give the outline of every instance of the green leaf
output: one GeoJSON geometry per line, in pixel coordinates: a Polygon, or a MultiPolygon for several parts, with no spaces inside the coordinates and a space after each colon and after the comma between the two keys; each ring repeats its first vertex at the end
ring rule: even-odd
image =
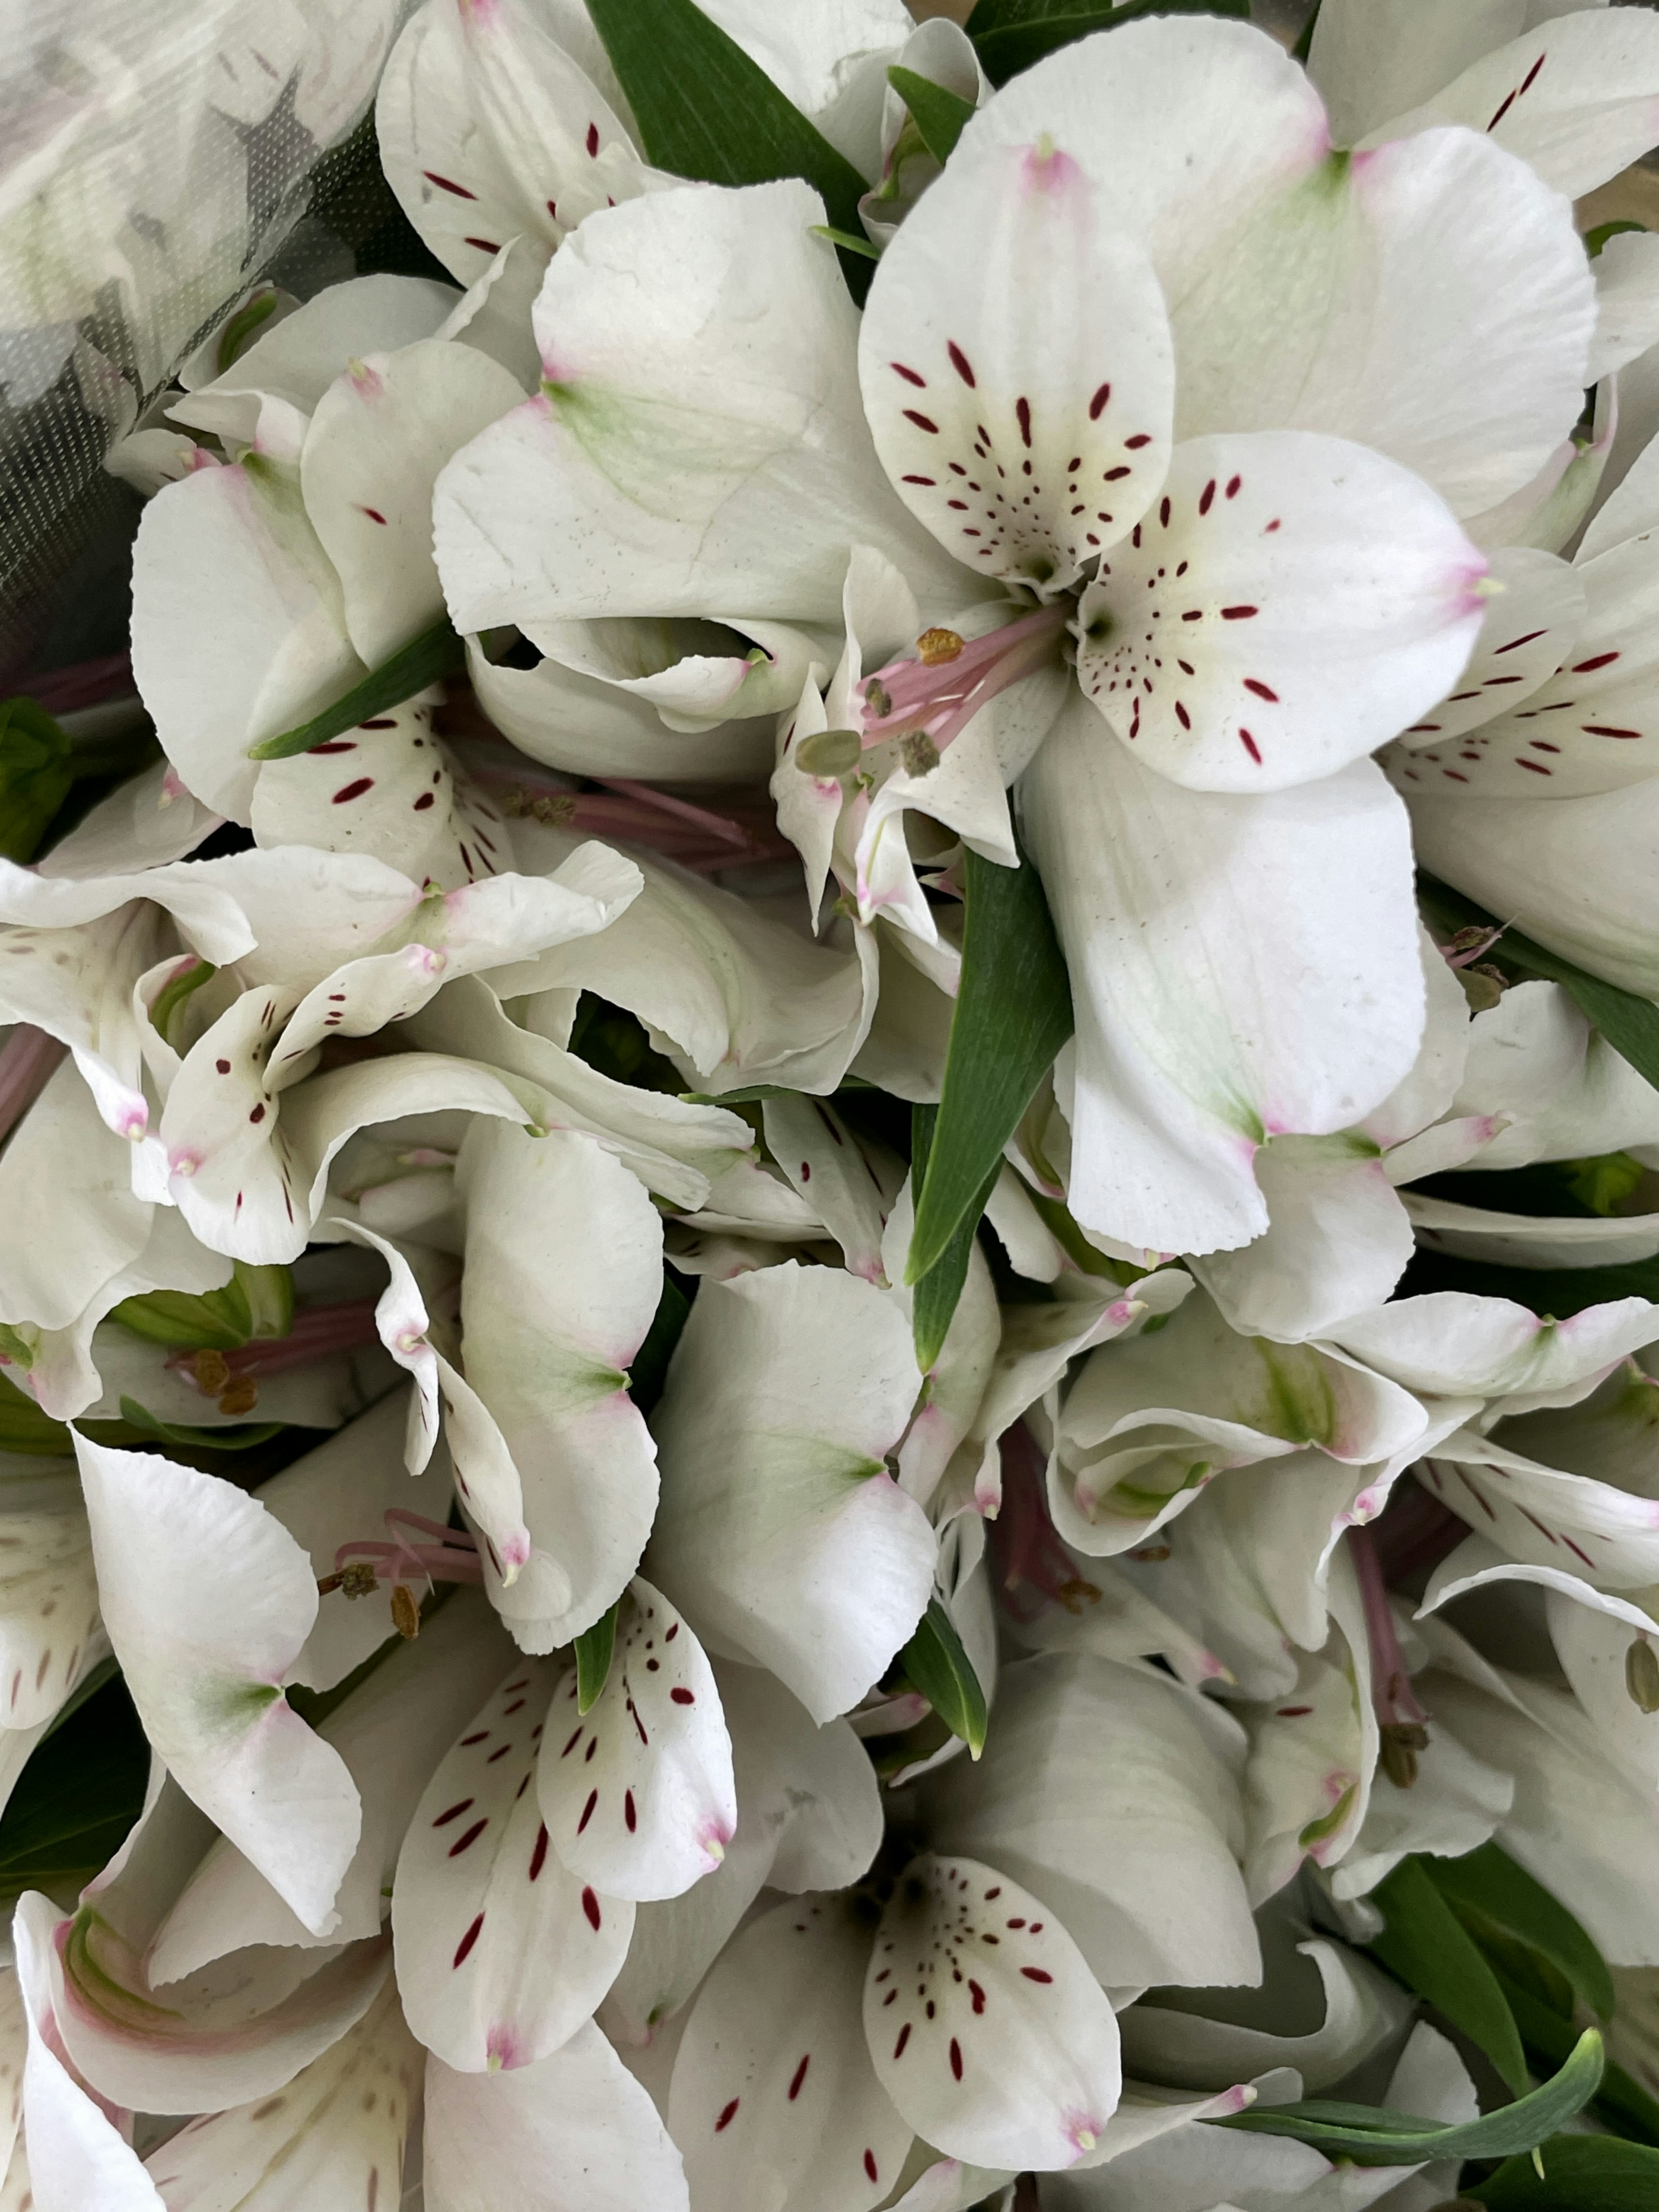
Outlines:
{"type": "Polygon", "coordinates": [[[30,698],[15,697],[0,702],[0,856],[22,866],[31,861],[74,782],[70,742],[56,720],[30,698]]]}
{"type": "Polygon", "coordinates": [[[465,665],[465,647],[446,616],[366,676],[335,702],[304,724],[249,747],[247,757],[258,761],[281,759],[304,753],[406,702],[434,681],[459,673],[465,665]]]}
{"type": "Polygon", "coordinates": [[[69,1426],[52,1419],[32,1398],[7,1376],[0,1373],[0,1452],[71,1457],[75,1449],[69,1426]]]}
{"type": "MultiPolygon", "coordinates": [[[[1571,2021],[1510,1978],[1501,1966],[1494,1967],[1535,2071],[1555,2068],[1570,2056],[1578,2033],[1571,2021]]],[[[1609,2060],[1593,2104],[1595,2112],[1618,2132],[1659,2147],[1659,2102],[1622,2068],[1609,2060]]]]}
{"type": "MultiPolygon", "coordinates": [[[[736,187],[791,177],[804,179],[821,194],[830,226],[855,237],[862,234],[858,206],[866,181],[737,43],[689,0],[589,0],[588,10],[635,118],[643,149],[649,161],[681,177],[736,187]]],[[[867,283],[867,270],[859,278],[848,270],[849,283],[867,283]]]]}
{"type": "MultiPolygon", "coordinates": [[[[1650,1083],[1659,1086],[1659,1005],[1595,976],[1512,929],[1507,927],[1484,958],[1529,976],[1553,981],[1562,985],[1608,1042],[1650,1083]]],[[[1431,920],[1454,931],[1465,927],[1497,927],[1494,919],[1461,894],[1425,875],[1420,880],[1421,896],[1431,920]]]]}
{"type": "Polygon", "coordinates": [[[888,82],[905,102],[927,149],[942,166],[948,161],[963,130],[975,112],[975,105],[910,69],[894,65],[887,70],[888,82]]]}
{"type": "Polygon", "coordinates": [[[1595,226],[1583,234],[1583,243],[1588,257],[1592,259],[1597,258],[1612,236],[1626,233],[1644,233],[1647,227],[1638,222],[1627,219],[1615,219],[1595,226]]]}
{"type": "Polygon", "coordinates": [[[988,1708],[982,1686],[945,1605],[935,1596],[899,1659],[912,1686],[927,1698],[940,1720],[969,1747],[972,1759],[978,1759],[982,1750],[988,1728],[988,1708]]]}
{"type": "Polygon", "coordinates": [[[1651,2212],[1659,2203],[1659,2150],[1613,2137],[1574,2134],[1545,2142],[1540,2152],[1545,2177],[1540,2180],[1530,2156],[1512,2156],[1487,2180],[1462,2191],[1474,2203],[1500,2208],[1500,2212],[1651,2212]]]}
{"type": "Polygon", "coordinates": [[[240,1451],[269,1441],[289,1425],[283,1422],[265,1422],[223,1426],[183,1425],[163,1421],[131,1397],[123,1395],[118,1401],[122,1419],[131,1427],[172,1444],[199,1450],[240,1451]]]}
{"type": "MultiPolygon", "coordinates": [[[[940,1257],[915,1284],[913,1299],[913,1333],[918,1368],[926,1376],[939,1357],[967,1277],[978,1224],[1000,1174],[1000,1160],[963,1217],[940,1257]]],[[[925,1178],[938,1109],[919,1103],[912,1108],[912,1190],[919,1189],[925,1178]]]]}
{"type": "Polygon", "coordinates": [[[691,1301],[670,1274],[665,1272],[662,1292],[650,1327],[631,1364],[628,1392],[641,1413],[648,1416],[660,1398],[665,1383],[670,1362],[691,1310],[691,1301]]]}
{"type": "Polygon", "coordinates": [[[1385,1927],[1369,1948],[1404,1984],[1436,2007],[1489,2056],[1510,2089],[1519,2096],[1528,2076],[1518,2030],[1491,1967],[1417,1858],[1406,1857],[1376,1890],[1373,1899],[1385,1916],[1385,1927]]]}
{"type": "Polygon", "coordinates": [[[149,1747],[124,1682],[112,1674],[99,1682],[32,1752],[0,1818],[0,1891],[14,1895],[28,1887],[70,1887],[105,1864],[121,1843],[142,1809],[149,1764],[149,1747]]]}
{"type": "Polygon", "coordinates": [[[1474,2121],[1449,2126],[1384,2109],[1321,2100],[1254,2110],[1202,2124],[1294,2137],[1327,2154],[1365,2166],[1414,2164],[1444,2159],[1492,2159],[1526,2152],[1545,2141],[1586,2105],[1595,2094],[1604,2064],[1601,2037],[1592,2028],[1580,2036],[1567,2063],[1541,2087],[1474,2121]]]}
{"type": "Polygon", "coordinates": [[[1127,4],[1114,7],[1109,0],[978,0],[965,26],[988,76],[998,87],[1051,52],[1097,32],[1113,29],[1147,16],[1190,13],[1249,19],[1249,0],[1127,0],[1127,4]]]}
{"type": "Polygon", "coordinates": [[[941,1259],[963,1218],[999,1169],[1005,1146],[1073,1027],[1068,975],[1037,874],[1029,859],[1012,870],[986,860],[970,850],[965,854],[965,923],[960,983],[951,1028],[940,1104],[913,1232],[905,1279],[914,1285],[941,1259]]]}
{"type": "Polygon", "coordinates": [[[619,1608],[619,1600],[591,1627],[573,1639],[577,1668],[579,1714],[586,1715],[602,1693],[607,1680],[613,1654],[619,1608]]]}
{"type": "MultiPolygon", "coordinates": [[[[1469,1913],[1478,1915],[1541,1954],[1602,2020],[1611,2019],[1616,2003],[1612,1974],[1589,1936],[1569,1911],[1494,1842],[1456,1858],[1422,1856],[1415,1862],[1468,1927],[1469,1913]]],[[[1479,1942],[1481,1929],[1474,1924],[1469,1930],[1479,1942]]]]}

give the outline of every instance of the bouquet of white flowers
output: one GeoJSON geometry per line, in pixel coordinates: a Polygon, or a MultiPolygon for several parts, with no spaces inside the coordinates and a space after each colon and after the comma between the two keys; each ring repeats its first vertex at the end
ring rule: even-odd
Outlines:
{"type": "Polygon", "coordinates": [[[964,27],[878,0],[292,0],[206,10],[154,100],[114,25],[64,43],[0,192],[0,358],[13,459],[73,408],[135,528],[127,648],[91,662],[37,653],[0,727],[0,1883],[15,1915],[0,1966],[0,2209],[25,2212],[1423,2212],[1450,2203],[1588,2212],[1659,2203],[1659,237],[1585,200],[1659,143],[1659,16],[1546,0],[1323,0],[1292,53],[1234,0],[978,0],[964,27]]]}

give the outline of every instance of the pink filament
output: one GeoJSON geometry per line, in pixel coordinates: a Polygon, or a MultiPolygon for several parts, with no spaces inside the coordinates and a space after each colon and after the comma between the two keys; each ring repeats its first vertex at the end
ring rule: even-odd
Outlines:
{"type": "MultiPolygon", "coordinates": [[[[331,1305],[301,1308],[296,1311],[289,1334],[279,1338],[260,1338],[221,1354],[232,1376],[266,1376],[298,1369],[338,1352],[356,1349],[378,1341],[374,1298],[367,1298],[331,1305]]],[[[195,1351],[183,1351],[172,1356],[166,1364],[193,1381],[195,1351]]]]}
{"type": "Polygon", "coordinates": [[[372,1565],[376,1580],[396,1582],[415,1575],[431,1582],[480,1583],[483,1566],[475,1539],[468,1533],[450,1528],[409,1510],[393,1508],[385,1512],[384,1520],[391,1540],[352,1540],[338,1547],[334,1563],[337,1573],[350,1565],[372,1565]],[[403,1532],[410,1528],[431,1540],[425,1542],[413,1541],[403,1532]]]}
{"type": "Polygon", "coordinates": [[[532,799],[544,798],[561,803],[568,826],[585,834],[625,840],[643,846],[691,870],[702,872],[794,857],[795,848],[777,830],[775,811],[764,804],[738,799],[726,812],[716,812],[628,779],[596,779],[607,787],[599,791],[571,791],[565,781],[499,744],[472,739],[458,749],[469,777],[487,789],[532,799]]]}
{"type": "Polygon", "coordinates": [[[1384,1727],[1407,1723],[1423,1724],[1428,1717],[1415,1698],[1400,1647],[1381,1561],[1370,1528],[1351,1527],[1346,1534],[1359,1586],[1372,1667],[1372,1701],[1378,1720],[1384,1727]]]}
{"type": "Polygon", "coordinates": [[[1001,1508],[996,1518],[988,1523],[988,1532],[1006,1607],[1012,1620],[1024,1623],[1036,1619],[1047,1603],[1064,1603],[1084,1587],[1076,1565],[1049,1518],[1046,1500],[1046,1471],[1043,1456],[1024,1423],[1018,1420],[1003,1436],[1000,1448],[1003,1475],[1001,1508]]]}
{"type": "Polygon", "coordinates": [[[965,643],[955,659],[930,665],[919,658],[894,660],[864,681],[863,744],[866,750],[897,735],[924,732],[941,752],[992,698],[1048,662],[1067,617],[1064,605],[1038,610],[965,643]],[[876,702],[885,696],[885,711],[878,712],[876,702]]]}
{"type": "Polygon", "coordinates": [[[13,1029],[0,1048],[0,1141],[4,1138],[33,1103],[67,1052],[67,1047],[30,1024],[20,1024],[13,1029]]]}

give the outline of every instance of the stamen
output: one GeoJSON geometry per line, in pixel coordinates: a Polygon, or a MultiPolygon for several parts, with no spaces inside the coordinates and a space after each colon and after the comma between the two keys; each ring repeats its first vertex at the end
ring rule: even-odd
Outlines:
{"type": "Polygon", "coordinates": [[[894,737],[924,735],[939,754],[996,694],[1045,665],[1055,653],[1067,619],[1066,604],[1057,602],[966,642],[953,631],[929,629],[918,642],[918,658],[892,661],[866,680],[864,686],[863,742],[866,750],[894,737]]]}
{"type": "Polygon", "coordinates": [[[1048,1513],[1045,1493],[1046,1473],[1043,1456],[1023,1420],[1006,1431],[1000,1448],[1003,1474],[1001,1510],[988,1528],[1005,1606],[1012,1620],[1024,1624],[1036,1619],[1047,1603],[1057,1603],[1074,1617],[1101,1601],[1099,1587],[1080,1577],[1048,1513]]]}
{"type": "Polygon", "coordinates": [[[1381,1731],[1380,1760],[1390,1780],[1401,1789],[1411,1788],[1418,1775],[1418,1753],[1429,1747],[1428,1716],[1415,1697],[1399,1644],[1389,1594],[1375,1543],[1369,1528],[1350,1527],[1346,1535],[1361,1594],[1372,1669],[1372,1700],[1381,1731]]]}
{"type": "Polygon", "coordinates": [[[3,1139],[39,1096],[47,1080],[66,1054],[68,1048],[29,1023],[15,1025],[0,1048],[0,1141],[3,1139]]]}
{"type": "Polygon", "coordinates": [[[1629,1696],[1645,1716],[1659,1711],[1659,1662],[1645,1633],[1638,1633],[1628,1648],[1626,1659],[1626,1685],[1629,1696]]]}
{"type": "Polygon", "coordinates": [[[419,1606],[410,1589],[405,1584],[399,1583],[394,1586],[391,1595],[391,1607],[393,1622],[398,1634],[406,1640],[413,1640],[418,1636],[420,1626],[419,1606]]]}
{"type": "Polygon", "coordinates": [[[183,1373],[204,1395],[217,1397],[234,1388],[238,1401],[224,1411],[247,1411],[257,1401],[257,1378],[306,1366],[340,1352],[357,1349],[378,1341],[374,1299],[367,1298],[331,1305],[299,1308],[286,1337],[258,1339],[226,1352],[212,1349],[176,1353],[166,1362],[169,1369],[183,1373]],[[255,1395],[245,1395],[250,1385],[255,1395]]]}

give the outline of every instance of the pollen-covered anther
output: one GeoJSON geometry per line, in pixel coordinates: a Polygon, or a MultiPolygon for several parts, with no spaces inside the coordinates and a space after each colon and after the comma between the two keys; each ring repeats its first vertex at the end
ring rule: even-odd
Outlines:
{"type": "Polygon", "coordinates": [[[220,1413],[231,1417],[245,1414],[253,1410],[258,1403],[259,1393],[258,1381],[252,1376],[236,1376],[218,1396],[217,1403],[220,1413]]]}
{"type": "Polygon", "coordinates": [[[794,765],[803,773],[825,778],[842,776],[857,766],[862,753],[862,741],[859,732],[849,729],[832,729],[813,733],[799,741],[793,752],[794,765]]]}
{"type": "Polygon", "coordinates": [[[232,1371],[222,1352],[217,1349],[205,1348],[194,1352],[185,1364],[195,1385],[204,1395],[216,1397],[227,1390],[232,1381],[232,1371]]]}
{"type": "Polygon", "coordinates": [[[955,661],[964,649],[964,641],[957,632],[945,627],[931,627],[917,639],[917,653],[924,665],[933,666],[955,661]]]}
{"type": "Polygon", "coordinates": [[[406,1640],[415,1640],[421,1628],[419,1604],[409,1585],[398,1582],[392,1589],[390,1601],[392,1622],[398,1634],[406,1640]]]}
{"type": "Polygon", "coordinates": [[[355,1599],[372,1594],[378,1586],[378,1578],[374,1566],[367,1562],[356,1560],[318,1580],[319,1596],[330,1595],[337,1590],[349,1598],[355,1599]]]}
{"type": "Polygon", "coordinates": [[[1419,1722],[1384,1723],[1380,1729],[1379,1758],[1383,1769],[1391,1782],[1402,1790],[1413,1787],[1419,1775],[1418,1755],[1429,1747],[1430,1739],[1427,1728],[1419,1722]]]}
{"type": "Polygon", "coordinates": [[[1645,1716],[1659,1712],[1659,1655],[1656,1655],[1646,1634],[1638,1633],[1626,1650],[1625,1673],[1626,1691],[1634,1704],[1645,1716]]]}
{"type": "Polygon", "coordinates": [[[900,757],[905,772],[914,777],[925,776],[938,767],[940,757],[938,746],[924,731],[914,731],[905,734],[899,741],[900,757]]]}

